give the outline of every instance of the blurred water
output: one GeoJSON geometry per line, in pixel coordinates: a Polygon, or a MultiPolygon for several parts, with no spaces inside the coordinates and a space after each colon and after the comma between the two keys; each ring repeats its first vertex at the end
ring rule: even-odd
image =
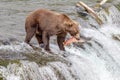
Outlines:
{"type": "MultiPolygon", "coordinates": [[[[20,62],[16,63],[11,63],[7,65],[7,67],[0,66],[0,77],[3,77],[3,80],[120,80],[120,48],[120,26],[119,28],[120,22],[120,12],[113,6],[112,5],[109,9],[109,14],[110,12],[109,16],[104,10],[98,13],[104,22],[104,24],[100,26],[93,19],[89,17],[89,20],[84,20],[77,16],[74,5],[78,0],[70,0],[72,1],[66,0],[57,0],[59,1],[53,0],[43,0],[1,0],[0,3],[0,20],[3,22],[0,22],[0,42],[1,40],[0,49],[0,59],[20,59],[20,62]],[[24,24],[25,16],[31,11],[37,8],[42,8],[47,8],[60,12],[68,14],[71,18],[76,20],[77,21],[82,25],[81,30],[81,34],[82,36],[91,38],[92,39],[88,41],[82,45],[77,45],[71,44],[71,46],[67,46],[66,49],[67,50],[65,55],[66,57],[63,56],[63,52],[59,51],[57,45],[51,43],[51,48],[55,53],[51,54],[44,52],[46,51],[41,50],[41,52],[33,50],[31,47],[24,43],[23,42],[25,34],[24,28],[24,24]],[[42,56],[50,56],[48,57],[48,62],[42,61],[46,64],[37,64],[42,62],[36,62],[37,59],[41,59],[38,55],[42,56]],[[33,53],[35,53],[34,56],[34,60],[30,61],[26,60],[25,56],[21,55],[26,53],[28,54],[33,53]],[[8,43],[7,45],[3,45],[3,43],[8,43]],[[54,60],[49,59],[52,57],[54,60]],[[38,54],[37,57],[35,54],[38,54]],[[7,57],[3,57],[6,56],[7,54],[7,57]]],[[[85,1],[86,2],[92,5],[92,1],[91,2],[85,1]]],[[[37,44],[34,45],[38,46],[37,44]]],[[[33,42],[35,41],[34,39],[33,42]]]]}

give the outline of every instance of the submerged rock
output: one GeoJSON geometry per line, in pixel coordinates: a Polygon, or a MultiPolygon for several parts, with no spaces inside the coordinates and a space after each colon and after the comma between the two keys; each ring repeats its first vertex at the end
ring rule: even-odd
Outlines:
{"type": "Polygon", "coordinates": [[[120,12],[120,3],[114,6],[117,8],[120,12]]]}

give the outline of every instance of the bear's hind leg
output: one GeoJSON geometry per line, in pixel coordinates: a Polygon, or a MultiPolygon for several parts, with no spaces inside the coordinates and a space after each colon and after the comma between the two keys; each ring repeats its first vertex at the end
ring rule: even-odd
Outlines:
{"type": "Polygon", "coordinates": [[[36,30],[36,27],[28,27],[30,28],[26,28],[26,35],[25,42],[29,44],[30,46],[30,43],[29,43],[34,35],[36,30]]]}
{"type": "Polygon", "coordinates": [[[43,31],[42,36],[43,43],[44,45],[44,49],[50,52],[51,52],[50,48],[49,47],[49,40],[50,36],[48,35],[46,31],[43,31]]]}
{"type": "Polygon", "coordinates": [[[43,36],[39,34],[35,34],[35,36],[40,46],[43,47],[41,44],[43,43],[42,37],[43,36]]]}

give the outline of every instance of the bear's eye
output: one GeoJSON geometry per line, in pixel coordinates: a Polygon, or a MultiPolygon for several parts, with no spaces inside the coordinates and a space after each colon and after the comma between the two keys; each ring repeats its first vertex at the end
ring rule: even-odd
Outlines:
{"type": "Polygon", "coordinates": [[[73,25],[74,24],[69,24],[69,27],[72,27],[73,25]]]}
{"type": "Polygon", "coordinates": [[[70,29],[73,25],[74,24],[69,24],[68,26],[70,29]]]}

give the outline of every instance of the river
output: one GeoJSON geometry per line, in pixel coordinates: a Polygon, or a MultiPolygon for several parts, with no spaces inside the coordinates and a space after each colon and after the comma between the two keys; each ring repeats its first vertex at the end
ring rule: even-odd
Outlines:
{"type": "MultiPolygon", "coordinates": [[[[98,14],[101,18],[103,20],[104,24],[100,26],[96,22],[90,15],[87,16],[87,20],[80,17],[79,16],[76,11],[75,4],[80,0],[0,0],[0,80],[120,80],[120,25],[120,11],[115,6],[118,0],[114,1],[114,4],[110,4],[110,5],[106,12],[103,8],[98,14]],[[83,36],[91,39],[82,44],[81,46],[78,42],[78,44],[71,44],[70,46],[66,46],[66,52],[63,52],[59,50],[55,41],[56,41],[55,37],[52,38],[50,46],[52,50],[54,53],[50,54],[43,50],[45,49],[38,48],[34,50],[28,45],[24,43],[25,33],[24,25],[26,16],[28,15],[28,13],[38,8],[45,8],[62,13],[66,14],[71,18],[79,22],[81,25],[80,31],[82,36],[83,36]]],[[[95,0],[81,0],[90,5],[90,6],[96,3],[95,0]]],[[[35,38],[30,42],[34,45],[38,47],[39,46],[35,38]]]]}

